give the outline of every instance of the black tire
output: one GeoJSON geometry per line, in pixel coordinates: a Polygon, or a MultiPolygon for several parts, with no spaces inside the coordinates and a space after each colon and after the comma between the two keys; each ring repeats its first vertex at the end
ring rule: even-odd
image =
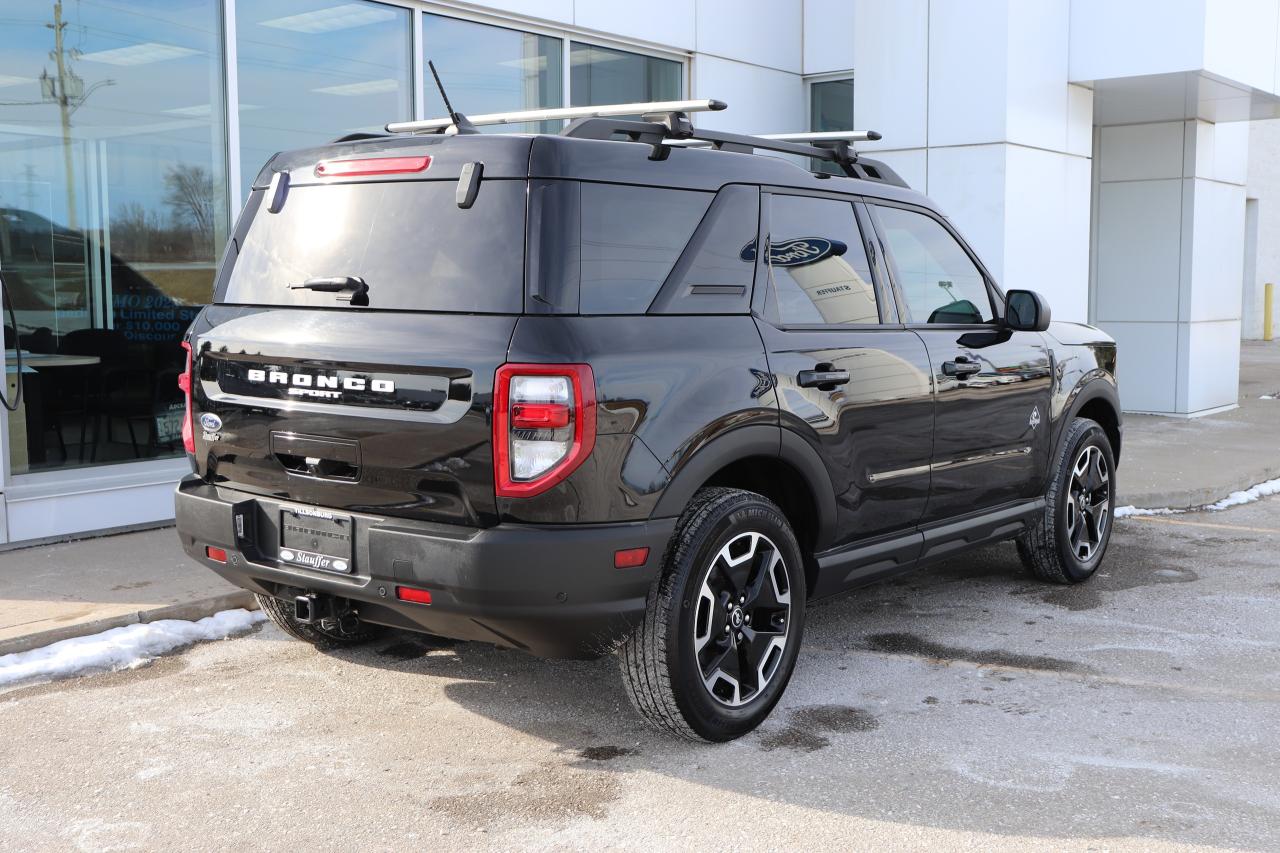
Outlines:
{"type": "Polygon", "coordinates": [[[1044,512],[1017,541],[1017,550],[1024,565],[1042,580],[1063,584],[1081,583],[1094,574],[1104,558],[1114,522],[1116,483],[1114,454],[1107,436],[1100,424],[1085,418],[1077,418],[1070,423],[1055,460],[1044,512]],[[1083,465],[1089,474],[1082,482],[1079,471],[1083,465]],[[1103,476],[1094,475],[1095,464],[1103,476]]]}
{"type": "Polygon", "coordinates": [[[634,707],[649,723],[662,730],[688,739],[724,742],[748,733],[766,718],[783,693],[793,672],[803,632],[806,591],[801,551],[786,518],[775,504],[757,493],[728,488],[700,489],[682,515],[666,551],[661,572],[651,587],[643,621],[618,652],[623,681],[634,707]]]}
{"type": "Polygon", "coordinates": [[[371,641],[383,635],[386,630],[381,626],[361,622],[358,629],[351,633],[343,633],[336,629],[326,630],[316,623],[308,624],[300,622],[294,617],[293,602],[259,594],[255,594],[259,607],[277,627],[293,638],[307,642],[320,649],[326,649],[351,646],[371,641]]]}

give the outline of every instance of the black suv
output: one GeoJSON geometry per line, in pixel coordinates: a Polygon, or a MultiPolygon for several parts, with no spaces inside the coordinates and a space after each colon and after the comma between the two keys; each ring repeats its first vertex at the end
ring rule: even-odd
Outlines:
{"type": "Polygon", "coordinates": [[[1099,567],[1110,537],[1121,430],[1113,339],[1088,325],[1049,322],[1049,307],[1032,291],[1003,292],[946,218],[883,164],[857,157],[844,141],[787,141],[696,130],[682,112],[635,119],[582,118],[556,134],[478,134],[458,115],[448,133],[358,137],[275,156],[259,174],[218,270],[215,298],[190,327],[186,443],[195,471],[177,489],[177,529],[188,554],[258,597],[263,609],[289,635],[321,645],[360,642],[389,626],[510,647],[552,658],[617,654],[632,702],[649,721],[679,735],[721,741],[750,732],[778,701],[796,664],[807,604],[976,546],[1010,538],[1033,573],[1058,584],[1085,581],[1099,567]]]}

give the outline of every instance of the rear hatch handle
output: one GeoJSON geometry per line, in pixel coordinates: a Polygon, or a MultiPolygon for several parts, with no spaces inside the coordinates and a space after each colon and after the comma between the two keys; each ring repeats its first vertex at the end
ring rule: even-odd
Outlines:
{"type": "Polygon", "coordinates": [[[369,286],[362,278],[350,276],[340,276],[336,277],[317,277],[308,279],[301,284],[289,285],[289,290],[306,289],[314,291],[338,293],[337,300],[349,302],[354,306],[366,306],[370,303],[368,298],[369,286]]]}

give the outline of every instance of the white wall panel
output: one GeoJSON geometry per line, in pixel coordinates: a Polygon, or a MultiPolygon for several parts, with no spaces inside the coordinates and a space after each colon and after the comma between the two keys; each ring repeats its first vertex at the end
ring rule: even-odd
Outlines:
{"type": "Polygon", "coordinates": [[[1006,139],[1007,115],[1008,32],[1009,16],[1006,0],[991,0],[976,3],[969,0],[931,0],[929,14],[928,122],[929,145],[936,146],[998,142],[1006,139]]]}
{"type": "Polygon", "coordinates": [[[1082,86],[1068,85],[1068,102],[1067,153],[1088,157],[1092,157],[1093,135],[1093,91],[1082,86]]]}
{"type": "Polygon", "coordinates": [[[801,73],[803,17],[801,0],[696,0],[696,51],[796,73],[801,73]]]}
{"type": "Polygon", "coordinates": [[[855,62],[854,37],[857,1],[853,0],[803,0],[803,70],[805,74],[818,74],[853,69],[855,62]]]}
{"type": "Polygon", "coordinates": [[[1187,367],[1179,388],[1181,411],[1192,414],[1205,410],[1237,405],[1239,396],[1240,322],[1235,320],[1184,324],[1180,327],[1181,349],[1185,355],[1183,362],[1187,367]]]}
{"type": "Polygon", "coordinates": [[[1090,186],[1090,163],[1088,159],[1019,146],[1006,146],[1005,253],[1002,287],[1033,289],[1047,297],[1054,319],[1088,322],[1088,257],[1090,186]]]}
{"type": "Polygon", "coordinates": [[[1069,50],[1069,80],[1083,82],[1116,77],[1137,76],[1200,69],[1203,61],[1205,8],[1202,0],[1071,0],[1069,50]]]}
{"type": "Polygon", "coordinates": [[[802,76],[700,54],[695,57],[694,98],[717,98],[728,102],[729,108],[723,112],[699,113],[695,118],[696,124],[703,127],[749,133],[783,132],[807,127],[802,76]]]}
{"type": "Polygon", "coordinates": [[[1245,192],[1242,186],[1196,179],[1193,183],[1192,215],[1194,227],[1191,231],[1191,291],[1182,301],[1182,321],[1240,320],[1243,268],[1245,201],[1245,192]]]}
{"type": "Polygon", "coordinates": [[[638,39],[683,49],[693,49],[695,45],[695,3],[691,0],[647,0],[643,2],[619,2],[615,0],[575,0],[575,24],[580,27],[592,29],[632,39],[638,39]]]}
{"type": "Polygon", "coordinates": [[[1060,151],[1067,150],[1071,115],[1071,91],[1067,84],[1068,44],[1064,36],[1069,26],[1069,0],[1038,0],[1032,3],[1014,1],[1008,7],[1006,98],[1006,139],[1012,142],[1060,151]]]}
{"type": "Polygon", "coordinates": [[[993,276],[1000,281],[1004,280],[1006,158],[1004,145],[985,145],[950,148],[931,148],[928,153],[928,193],[981,257],[993,276]]]}
{"type": "Polygon", "coordinates": [[[879,130],[885,137],[881,142],[860,144],[861,150],[917,148],[927,146],[929,0],[854,0],[855,99],[854,104],[855,128],[879,130]]]}
{"type": "Polygon", "coordinates": [[[476,3],[477,8],[499,14],[508,13],[557,23],[574,24],[574,0],[492,0],[492,2],[476,3]]]}
{"type": "Polygon", "coordinates": [[[1127,411],[1133,411],[1171,414],[1176,412],[1178,367],[1179,323],[1107,322],[1100,321],[1098,325],[1116,339],[1118,352],[1117,375],[1122,406],[1127,411]]]}
{"type": "Polygon", "coordinates": [[[1097,243],[1095,250],[1098,257],[1096,318],[1100,321],[1174,321],[1178,319],[1182,234],[1182,179],[1103,183],[1099,187],[1097,243]]]}
{"type": "Polygon", "coordinates": [[[1207,0],[1205,22],[1204,69],[1265,91],[1274,91],[1277,51],[1277,25],[1280,18],[1280,4],[1275,0],[1207,0]]]}
{"type": "Polygon", "coordinates": [[[1099,179],[1104,182],[1175,178],[1183,176],[1184,141],[1182,121],[1153,124],[1101,127],[1098,156],[1099,179]]]}

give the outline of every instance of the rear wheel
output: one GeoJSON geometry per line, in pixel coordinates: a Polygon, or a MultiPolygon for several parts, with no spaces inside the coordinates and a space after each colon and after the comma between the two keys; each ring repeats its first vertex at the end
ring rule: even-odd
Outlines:
{"type": "Polygon", "coordinates": [[[294,616],[294,606],[292,602],[260,594],[255,594],[260,608],[276,626],[292,637],[312,644],[321,649],[349,646],[371,641],[383,635],[386,630],[379,626],[359,621],[355,630],[345,632],[335,626],[327,628],[318,623],[303,623],[294,616]]]}
{"type": "Polygon", "coordinates": [[[1018,551],[1024,565],[1043,580],[1066,584],[1082,582],[1092,576],[1101,563],[1110,539],[1115,503],[1115,462],[1110,442],[1101,426],[1092,420],[1077,417],[1069,426],[1056,462],[1055,472],[1048,491],[1043,516],[1035,521],[1018,541],[1018,551]]]}
{"type": "Polygon", "coordinates": [[[758,494],[737,489],[715,488],[700,491],[683,514],[667,552],[661,573],[651,589],[644,621],[619,652],[624,683],[634,706],[652,725],[683,737],[713,741],[731,740],[750,731],[766,718],[781,696],[794,669],[803,630],[805,593],[801,553],[788,523],[777,506],[758,494]]]}

